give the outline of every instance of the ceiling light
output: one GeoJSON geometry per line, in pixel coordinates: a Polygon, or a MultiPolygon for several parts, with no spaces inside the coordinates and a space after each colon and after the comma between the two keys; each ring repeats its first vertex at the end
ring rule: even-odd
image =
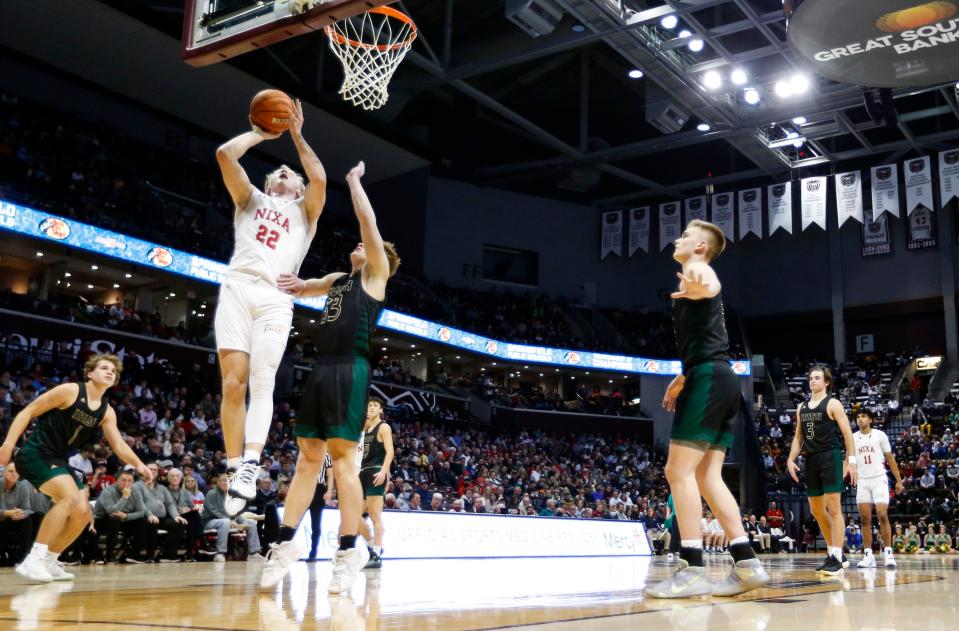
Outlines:
{"type": "Polygon", "coordinates": [[[524,369],[528,369],[529,367],[528,365],[524,365],[524,369]]]}
{"type": "Polygon", "coordinates": [[[72,276],[73,275],[69,272],[65,272],[64,275],[64,277],[68,278],[72,276]]]}
{"type": "Polygon", "coordinates": [[[545,375],[543,373],[539,373],[539,376],[542,377],[545,375]]]}
{"type": "Polygon", "coordinates": [[[716,90],[722,86],[722,78],[719,72],[714,70],[710,70],[703,75],[703,85],[710,90],[716,90]]]}
{"type": "Polygon", "coordinates": [[[95,271],[99,269],[98,265],[94,264],[92,266],[91,264],[91,269],[95,271]]]}
{"type": "Polygon", "coordinates": [[[482,371],[480,372],[484,372],[486,369],[484,368],[479,369],[482,371]]]}
{"type": "Polygon", "coordinates": [[[176,293],[174,292],[170,292],[169,297],[176,297],[176,293]]]}
{"type": "Polygon", "coordinates": [[[495,366],[497,365],[497,362],[492,362],[492,365],[495,366]]]}
{"type": "Polygon", "coordinates": [[[555,372],[559,372],[559,371],[558,367],[556,370],[555,368],[555,372]]]}
{"type": "Polygon", "coordinates": [[[191,315],[195,315],[198,313],[194,310],[192,310],[191,315]]]}
{"type": "Polygon", "coordinates": [[[754,88],[747,88],[744,92],[744,98],[746,103],[750,105],[757,105],[760,101],[760,95],[758,91],[754,88]]]}
{"type": "Polygon", "coordinates": [[[644,75],[643,71],[639,69],[632,69],[628,72],[628,76],[633,79],[641,79],[644,75]]]}
{"type": "Polygon", "coordinates": [[[746,83],[748,79],[746,72],[742,68],[738,68],[733,70],[730,76],[731,81],[736,85],[742,85],[746,83]]]}
{"type": "Polygon", "coordinates": [[[610,378],[609,383],[613,383],[613,380],[611,379],[610,378]]]}
{"type": "Polygon", "coordinates": [[[456,359],[460,359],[460,356],[455,356],[456,359]]]}
{"type": "Polygon", "coordinates": [[[571,28],[572,31],[576,33],[581,33],[585,31],[585,27],[581,24],[574,24],[571,28]]]}
{"type": "Polygon", "coordinates": [[[387,351],[387,347],[381,347],[381,351],[387,351]]]}
{"type": "Polygon", "coordinates": [[[571,376],[571,380],[575,380],[576,378],[575,376],[571,376]]]}
{"type": "Polygon", "coordinates": [[[688,45],[689,50],[693,52],[699,52],[703,50],[704,46],[704,41],[700,38],[695,38],[690,41],[688,45]]]}
{"type": "Polygon", "coordinates": [[[587,370],[585,374],[588,375],[591,373],[588,371],[587,370]]]}
{"type": "Polygon", "coordinates": [[[113,283],[113,287],[114,289],[118,289],[120,286],[119,284],[115,283],[113,283]]]}
{"type": "Polygon", "coordinates": [[[804,141],[802,140],[797,140],[793,142],[793,147],[798,148],[802,147],[804,143],[804,141]]]}
{"type": "Polygon", "coordinates": [[[786,135],[787,138],[798,138],[799,136],[798,132],[792,131],[788,131],[786,135]]]}
{"type": "Polygon", "coordinates": [[[416,345],[415,344],[411,344],[411,348],[416,348],[416,345]]]}
{"type": "Polygon", "coordinates": [[[60,280],[57,280],[57,283],[58,285],[62,283],[61,282],[60,280]]]}
{"type": "Polygon", "coordinates": [[[70,281],[69,283],[68,281],[66,284],[66,288],[67,287],[69,288],[71,285],[70,281]]]}
{"type": "Polygon", "coordinates": [[[705,123],[701,123],[697,125],[697,130],[704,132],[708,132],[711,128],[709,124],[705,123]]]}
{"type": "Polygon", "coordinates": [[[37,251],[36,254],[37,257],[41,257],[44,256],[44,253],[40,251],[37,251]]]}
{"type": "Polygon", "coordinates": [[[206,309],[207,308],[207,304],[206,303],[202,303],[200,308],[202,309],[206,309]]]}
{"type": "Polygon", "coordinates": [[[801,116],[792,119],[792,122],[797,125],[802,125],[806,124],[807,120],[805,117],[801,116]]]}
{"type": "Polygon", "coordinates": [[[793,95],[793,88],[790,82],[784,80],[780,80],[775,83],[774,90],[775,94],[781,98],[787,98],[793,95]]]}
{"type": "Polygon", "coordinates": [[[435,363],[440,364],[443,362],[441,360],[436,360],[438,361],[435,363]]]}
{"type": "Polygon", "coordinates": [[[679,32],[678,37],[681,38],[686,38],[691,37],[692,33],[688,30],[684,29],[679,32]]]}
{"type": "Polygon", "coordinates": [[[132,278],[132,274],[130,273],[125,273],[125,278],[132,278]]]}
{"type": "Polygon", "coordinates": [[[388,342],[390,340],[386,337],[384,337],[383,340],[384,342],[388,342]]]}
{"type": "Polygon", "coordinates": [[[87,287],[89,289],[93,289],[94,287],[92,284],[88,284],[87,287]]]}
{"type": "Polygon", "coordinates": [[[794,94],[803,94],[809,89],[810,83],[808,78],[805,74],[797,73],[790,78],[790,85],[794,94]]]}
{"type": "Polygon", "coordinates": [[[671,30],[677,26],[678,20],[677,16],[671,14],[665,16],[661,19],[660,24],[663,28],[671,30]]]}

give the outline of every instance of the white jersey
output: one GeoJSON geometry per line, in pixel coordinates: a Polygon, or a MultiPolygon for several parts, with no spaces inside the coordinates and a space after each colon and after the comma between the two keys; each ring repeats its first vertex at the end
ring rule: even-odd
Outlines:
{"type": "Polygon", "coordinates": [[[260,278],[276,287],[278,276],[283,273],[296,274],[306,254],[315,232],[315,226],[310,227],[305,209],[305,202],[303,197],[292,200],[269,196],[255,188],[246,208],[236,213],[234,222],[235,248],[228,267],[230,272],[238,272],[260,278]]]}
{"type": "Polygon", "coordinates": [[[858,476],[865,479],[886,476],[885,459],[885,454],[891,452],[891,448],[887,435],[880,430],[872,429],[867,435],[857,431],[854,435],[854,442],[856,450],[857,468],[858,476]]]}

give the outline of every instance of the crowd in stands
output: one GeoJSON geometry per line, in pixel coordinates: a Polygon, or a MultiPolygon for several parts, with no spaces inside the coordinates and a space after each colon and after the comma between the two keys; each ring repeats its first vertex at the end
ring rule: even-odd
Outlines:
{"type": "MultiPolygon", "coordinates": [[[[233,243],[222,235],[232,229],[233,211],[212,160],[201,159],[175,143],[156,147],[108,126],[7,93],[0,94],[0,197],[120,232],[224,261],[229,259],[233,243]]],[[[576,325],[568,301],[533,291],[455,289],[437,281],[426,285],[401,273],[391,284],[388,300],[390,308],[443,322],[498,339],[529,344],[674,358],[675,352],[667,314],[623,314],[622,323],[633,348],[621,348],[594,335],[589,326],[576,325]]],[[[326,212],[300,273],[305,276],[318,276],[345,268],[358,237],[351,213],[326,212]]],[[[108,326],[136,332],[194,342],[205,337],[203,330],[186,331],[182,323],[173,326],[155,321],[153,314],[138,313],[129,305],[89,305],[80,310],[108,326]]]]}

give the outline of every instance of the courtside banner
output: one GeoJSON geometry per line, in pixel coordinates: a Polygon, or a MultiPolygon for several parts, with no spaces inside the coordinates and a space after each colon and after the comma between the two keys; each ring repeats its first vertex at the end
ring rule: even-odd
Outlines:
{"type": "MultiPolygon", "coordinates": [[[[223,263],[72,220],[0,200],[0,228],[108,256],[215,284],[222,282],[228,267],[223,263]]],[[[378,326],[500,358],[582,368],[660,375],[675,375],[681,373],[681,361],[654,359],[515,344],[488,338],[419,318],[384,309],[378,322],[378,326]]],[[[321,311],[326,299],[307,298],[295,300],[296,305],[321,311]]],[[[752,374],[749,360],[729,362],[736,375],[745,376],[752,374]]]]}
{"type": "MultiPolygon", "coordinates": [[[[562,518],[484,514],[385,510],[383,514],[385,537],[383,546],[390,559],[469,558],[631,556],[651,556],[650,546],[642,523],[636,521],[562,518]]],[[[330,558],[338,547],[339,510],[323,509],[317,558],[330,558]]],[[[295,536],[309,550],[311,523],[304,518],[295,536]]],[[[280,519],[284,509],[279,506],[280,519]]]]}

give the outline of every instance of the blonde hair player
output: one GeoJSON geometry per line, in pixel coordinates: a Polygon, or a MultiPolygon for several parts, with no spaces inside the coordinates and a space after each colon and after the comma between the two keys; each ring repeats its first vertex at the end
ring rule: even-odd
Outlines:
{"type": "Polygon", "coordinates": [[[230,482],[224,509],[232,516],[237,515],[256,494],[256,476],[261,454],[272,419],[275,378],[290,333],[293,311],[293,297],[278,288],[276,279],[283,274],[296,274],[314,236],[326,198],[326,173],[321,163],[302,135],[303,117],[302,104],[296,99],[289,131],[309,183],[285,164],[268,175],[262,192],[253,186],[239,160],[249,149],[263,141],[279,138],[280,134],[270,134],[257,127],[230,140],[217,149],[216,155],[226,187],[235,205],[234,228],[235,247],[219,296],[215,319],[215,329],[223,386],[221,415],[230,482]],[[248,386],[250,394],[249,410],[245,408],[248,386]]]}
{"type": "Polygon", "coordinates": [[[849,458],[849,462],[856,461],[858,472],[858,481],[856,499],[861,519],[864,550],[864,558],[856,565],[860,568],[876,568],[876,562],[872,549],[872,510],[874,505],[879,522],[883,546],[883,559],[885,568],[895,568],[897,564],[893,556],[891,528],[888,516],[890,492],[885,463],[890,467],[896,482],[895,488],[898,495],[904,490],[899,469],[886,434],[880,430],[872,428],[875,416],[871,410],[864,408],[855,414],[859,432],[854,433],[855,455],[849,458]]]}
{"type": "Polygon", "coordinates": [[[300,451],[295,472],[288,494],[277,543],[271,545],[270,559],[264,569],[260,585],[265,588],[272,587],[286,575],[291,564],[303,556],[293,536],[314,494],[316,477],[328,450],[331,457],[340,513],[339,545],[334,557],[333,577],[328,589],[331,594],[349,592],[358,572],[370,560],[366,548],[355,546],[363,504],[363,493],[354,458],[367,411],[373,333],[386,296],[387,281],[396,273],[400,260],[392,244],[382,240],[373,209],[361,183],[366,166],[361,162],[346,176],[362,240],[350,254],[350,274],[339,272],[306,281],[289,274],[279,277],[279,287],[295,296],[328,296],[314,339],[318,357],[304,391],[295,430],[300,451]]]}
{"type": "Polygon", "coordinates": [[[16,444],[34,417],[39,417],[36,428],[28,437],[16,456],[16,469],[24,479],[53,500],[54,505],[44,517],[30,553],[15,569],[18,574],[33,582],[71,581],[75,576],[66,572],[57,557],[91,524],[92,516],[86,484],[71,473],[67,461],[67,452],[98,441],[101,430],[113,452],[124,462],[133,466],[148,483],[153,479],[152,473],[125,442],[117,426],[117,415],[105,398],[107,390],[117,384],[122,370],[122,363],[116,355],[100,354],[91,357],[84,365],[85,382],[61,384],[39,396],[17,414],[0,449],[0,465],[6,466],[11,460],[16,444]]]}
{"type": "Polygon", "coordinates": [[[827,559],[817,568],[816,572],[831,575],[840,574],[848,564],[842,553],[845,525],[841,504],[844,478],[848,475],[851,486],[857,483],[857,466],[855,460],[855,446],[848,418],[839,400],[829,395],[832,378],[830,370],[824,366],[816,366],[809,371],[808,378],[811,394],[810,399],[797,407],[797,427],[787,461],[787,469],[797,483],[799,468],[795,461],[804,445],[806,450],[806,492],[811,510],[827,543],[827,559]],[[841,450],[844,445],[850,459],[848,463],[844,462],[841,450]]]}
{"type": "Polygon", "coordinates": [[[674,326],[684,371],[668,385],[662,404],[667,411],[675,412],[665,473],[674,499],[681,540],[679,568],[674,575],[647,590],[647,594],[659,598],[680,598],[696,596],[734,596],[765,585],[770,578],[753,551],[741,520],[739,506],[720,476],[727,449],[732,446],[737,422],[740,418],[741,392],[737,377],[729,366],[728,341],[719,279],[711,264],[725,249],[725,235],[716,225],[694,219],[675,242],[673,257],[682,267],[679,289],[672,294],[674,326]],[[703,534],[701,524],[701,496],[720,523],[734,561],[730,574],[723,582],[713,585],[706,579],[703,561],[703,534]]]}

